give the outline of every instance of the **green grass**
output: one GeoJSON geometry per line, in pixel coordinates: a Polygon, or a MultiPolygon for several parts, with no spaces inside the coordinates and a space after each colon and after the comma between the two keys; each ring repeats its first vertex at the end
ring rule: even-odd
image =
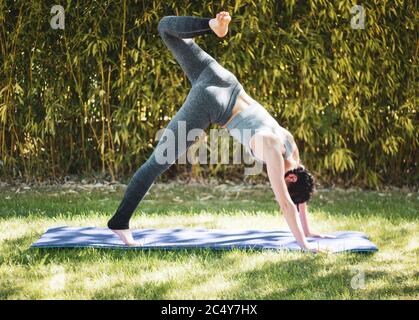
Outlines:
{"type": "MultiPolygon", "coordinates": [[[[116,187],[96,188],[72,186],[67,187],[46,187],[20,191],[2,188],[0,192],[0,299],[187,299],[191,298],[214,299],[419,299],[418,255],[419,249],[418,228],[419,194],[396,191],[383,193],[354,191],[320,191],[311,204],[311,220],[315,231],[357,230],[367,233],[381,250],[374,254],[343,254],[317,255],[299,252],[249,251],[238,250],[217,252],[208,250],[162,251],[138,251],[83,249],[29,249],[30,245],[48,228],[56,226],[103,226],[118,205],[124,190],[116,187]],[[351,280],[356,274],[357,269],[365,274],[365,286],[361,289],[351,288],[351,280]]],[[[179,227],[287,229],[286,223],[279,213],[271,191],[266,186],[212,186],[160,184],[153,187],[138,210],[132,222],[132,228],[154,228],[179,227]]]]}

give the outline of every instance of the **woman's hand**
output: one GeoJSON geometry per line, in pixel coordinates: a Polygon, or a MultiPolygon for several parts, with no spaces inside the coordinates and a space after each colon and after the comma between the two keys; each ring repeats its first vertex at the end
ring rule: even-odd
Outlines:
{"type": "Polygon", "coordinates": [[[310,243],[301,247],[303,251],[307,251],[315,253],[321,253],[325,254],[330,252],[331,251],[326,248],[320,248],[318,245],[310,243]]]}
{"type": "Polygon", "coordinates": [[[323,239],[332,239],[336,238],[336,236],[324,234],[312,232],[311,232],[307,234],[306,233],[306,237],[320,238],[323,239]]]}

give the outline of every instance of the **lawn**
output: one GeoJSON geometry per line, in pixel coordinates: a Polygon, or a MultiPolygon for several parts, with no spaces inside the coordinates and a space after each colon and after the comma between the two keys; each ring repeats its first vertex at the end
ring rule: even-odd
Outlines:
{"type": "MultiPolygon", "coordinates": [[[[311,224],[316,231],[352,230],[365,232],[380,249],[376,254],[319,254],[277,251],[214,251],[208,250],[162,251],[134,251],[94,249],[29,249],[30,244],[49,228],[56,226],[105,226],[106,222],[117,206],[123,194],[123,186],[77,185],[68,184],[60,187],[14,188],[2,186],[0,190],[0,299],[249,299],[419,299],[418,255],[419,251],[419,194],[400,191],[376,192],[368,191],[320,190],[310,205],[311,224]],[[364,281],[353,282],[363,275],[364,281]]],[[[268,186],[218,185],[190,185],[170,183],[154,185],[137,211],[131,224],[132,228],[158,228],[179,227],[288,229],[280,214],[268,186]]]]}

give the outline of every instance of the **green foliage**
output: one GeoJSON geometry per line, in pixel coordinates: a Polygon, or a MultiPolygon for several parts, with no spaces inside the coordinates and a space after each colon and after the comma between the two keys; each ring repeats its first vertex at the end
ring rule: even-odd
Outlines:
{"type": "MultiPolygon", "coordinates": [[[[169,1],[151,0],[135,1],[119,0],[97,1],[84,0],[62,1],[66,14],[65,30],[53,30],[50,26],[50,9],[57,1],[0,0],[0,122],[1,176],[35,178],[73,174],[107,173],[113,178],[130,175],[149,155],[155,143],[155,134],[180,107],[187,95],[190,85],[176,62],[158,36],[157,23],[163,15],[187,15],[212,16],[219,10],[227,10],[234,16],[229,36],[221,40],[207,35],[196,39],[200,45],[236,75],[250,95],[261,103],[286,127],[294,134],[305,164],[324,180],[375,187],[384,183],[417,184],[418,145],[416,80],[417,66],[417,39],[413,1],[394,1],[372,0],[364,4],[366,21],[364,30],[355,30],[350,27],[352,1],[291,1],[169,1]]],[[[241,166],[200,166],[191,172],[196,175],[232,175],[240,171],[241,166]]],[[[186,169],[177,165],[172,170],[186,169]]]]}

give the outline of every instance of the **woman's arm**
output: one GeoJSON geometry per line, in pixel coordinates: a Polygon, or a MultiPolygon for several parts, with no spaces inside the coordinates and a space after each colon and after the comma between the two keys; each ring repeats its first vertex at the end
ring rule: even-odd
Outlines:
{"type": "Polygon", "coordinates": [[[309,223],[308,225],[307,208],[306,203],[302,203],[298,205],[299,215],[302,226],[306,237],[309,237],[311,233],[310,232],[309,223]]]}
{"type": "Polygon", "coordinates": [[[310,237],[329,238],[335,238],[335,236],[317,233],[311,231],[309,226],[308,219],[308,213],[307,206],[306,202],[301,204],[300,203],[298,207],[299,211],[299,215],[302,226],[306,237],[310,237]]]}
{"type": "Polygon", "coordinates": [[[285,174],[284,163],[280,141],[276,137],[269,134],[261,133],[256,133],[252,138],[250,144],[255,155],[265,161],[269,178],[275,197],[294,236],[299,245],[304,249],[314,250],[312,249],[307,241],[300,221],[297,209],[290,196],[285,182],[284,175],[285,174]]]}

